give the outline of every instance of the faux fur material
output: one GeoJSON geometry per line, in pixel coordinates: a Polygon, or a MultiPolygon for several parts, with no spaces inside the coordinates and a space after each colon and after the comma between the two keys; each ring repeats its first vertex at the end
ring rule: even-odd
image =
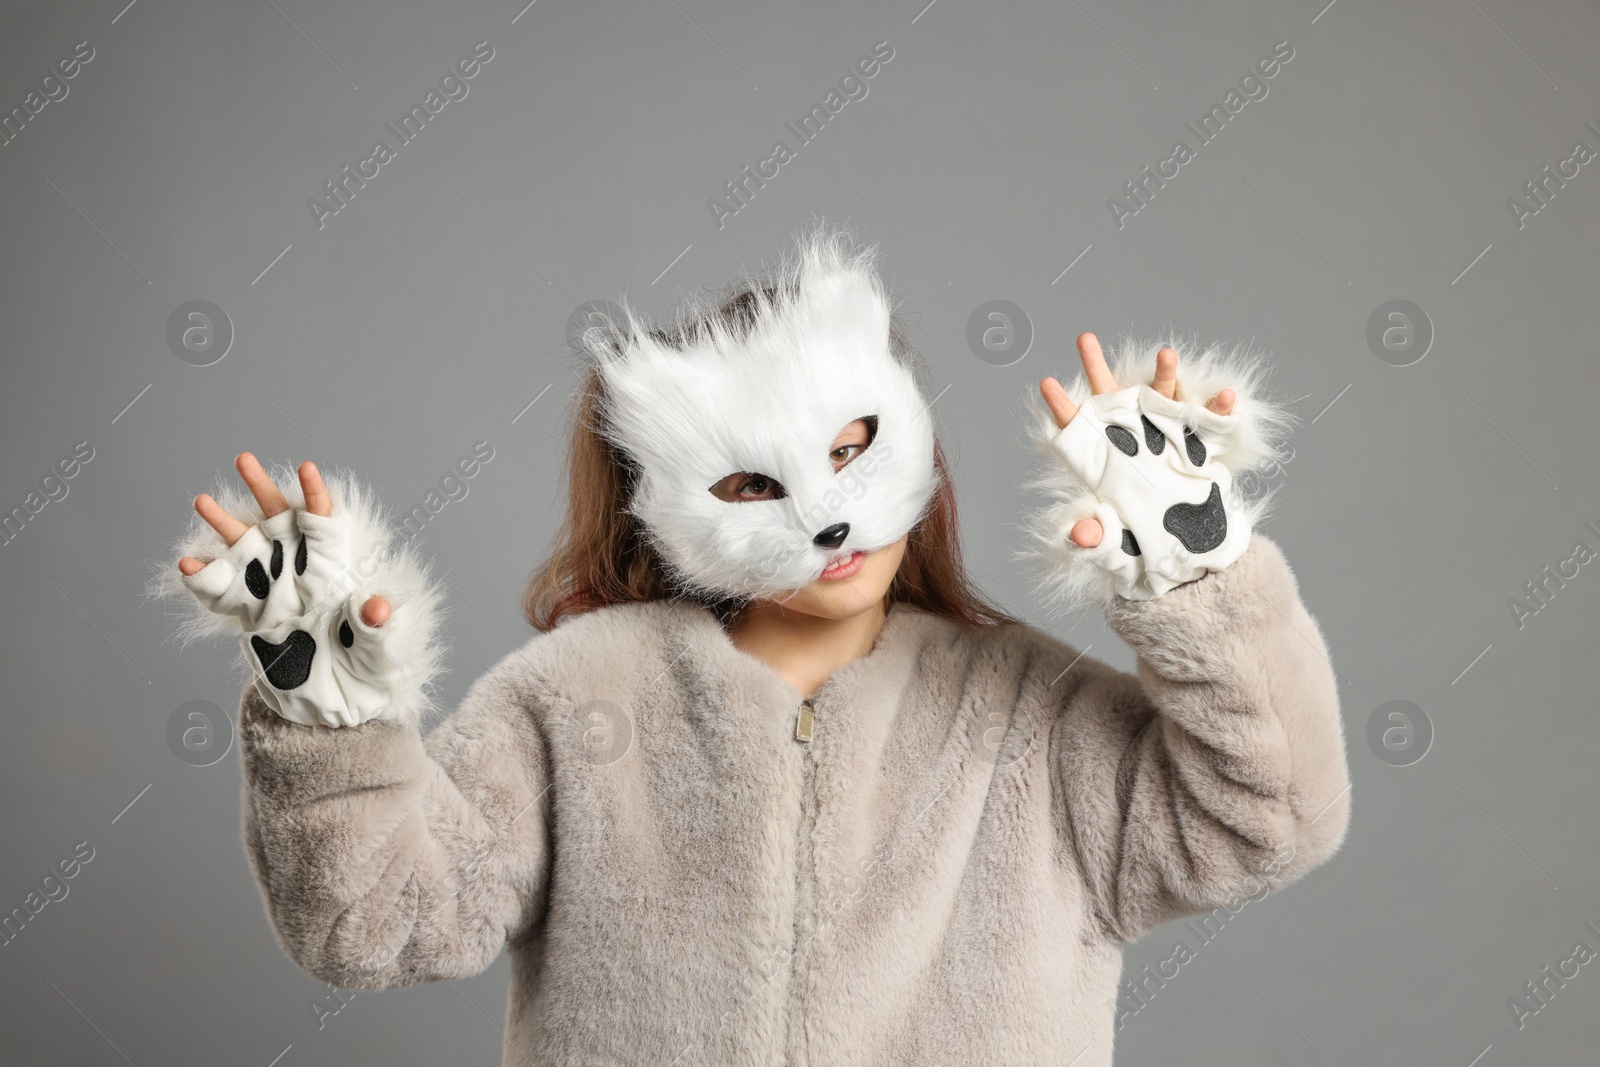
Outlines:
{"type": "MultiPolygon", "coordinates": [[[[312,568],[293,580],[292,548],[281,575],[303,587],[296,591],[307,607],[350,622],[354,641],[345,670],[359,677],[346,679],[346,688],[371,703],[375,693],[389,696],[380,716],[417,723],[432,707],[432,684],[442,670],[445,647],[442,635],[443,591],[412,544],[401,541],[373,492],[347,471],[330,470],[323,473],[343,541],[344,561],[329,559],[327,568],[312,568]],[[371,596],[384,596],[393,607],[390,619],[380,628],[369,627],[360,617],[359,607],[371,596]]],[[[220,634],[234,635],[241,645],[240,667],[286,715],[306,712],[271,689],[256,661],[248,638],[257,634],[274,643],[284,640],[290,625],[260,631],[240,612],[226,610],[228,598],[213,604],[225,583],[207,582],[210,565],[188,581],[179,573],[176,561],[185,555],[231,567],[229,560],[237,554],[196,514],[168,557],[153,570],[145,588],[147,596],[168,601],[177,619],[176,636],[183,645],[220,634]]],[[[254,527],[264,521],[260,506],[240,484],[219,477],[211,494],[231,515],[254,527]]],[[[277,464],[268,472],[303,525],[327,523],[315,515],[300,519],[305,499],[294,469],[277,464]]],[[[370,715],[324,700],[314,719],[326,726],[353,725],[370,715]]],[[[333,628],[318,637],[331,646],[333,628]]]]}
{"type": "MultiPolygon", "coordinates": [[[[1162,411],[1205,434],[1207,428],[1228,422],[1228,447],[1211,461],[1228,471],[1223,501],[1231,523],[1246,530],[1258,527],[1268,515],[1272,492],[1265,479],[1239,480],[1243,473],[1270,467],[1281,459],[1294,417],[1269,391],[1265,356],[1249,345],[1200,344],[1193,336],[1170,335],[1163,338],[1120,337],[1106,349],[1107,364],[1121,390],[1137,387],[1153,381],[1157,352],[1166,345],[1178,352],[1178,389],[1175,403],[1162,403],[1162,411]],[[1238,395],[1232,414],[1224,421],[1204,405],[1227,387],[1238,395]],[[1255,483],[1255,491],[1245,491],[1249,480],[1255,483]]],[[[1145,596],[1166,592],[1173,582],[1156,582],[1156,588],[1135,589],[1107,564],[1125,563],[1115,536],[1096,549],[1084,549],[1069,541],[1071,527],[1085,518],[1106,518],[1106,503],[1062,458],[1058,443],[1063,431],[1036,389],[1029,389],[1026,422],[1032,444],[1048,457],[1029,486],[1046,494],[1053,503],[1030,514],[1025,525],[1031,543],[1020,555],[1041,562],[1046,576],[1041,588],[1052,611],[1107,603],[1114,595],[1145,596]]],[[[1082,370],[1065,388],[1080,410],[1091,402],[1091,389],[1082,370]]],[[[1203,567],[1181,579],[1199,576],[1203,567]]]]}
{"type": "Polygon", "coordinates": [[[716,315],[716,304],[692,299],[670,329],[652,330],[630,310],[628,326],[612,336],[584,335],[604,383],[603,431],[640,469],[631,507],[682,586],[726,597],[773,596],[815,581],[831,558],[896,542],[922,517],[935,489],[933,420],[912,370],[891,350],[891,304],[876,265],[876,248],[857,245],[847,232],[820,224],[801,236],[796,247],[767,278],[750,277],[739,287],[750,294],[748,322],[732,330],[716,315]],[[782,485],[782,499],[727,501],[712,495],[710,487],[737,472],[758,473],[782,485]],[[870,447],[837,472],[828,456],[839,431],[857,419],[876,421],[870,447]],[[842,543],[816,544],[817,534],[842,522],[849,530],[842,543]]]}
{"type": "Polygon", "coordinates": [[[798,692],[769,667],[735,648],[710,611],[684,600],[626,604],[572,617],[498,662],[426,741],[414,724],[381,720],[342,730],[286,723],[247,689],[240,710],[247,847],[281,945],[310,974],[342,988],[384,988],[478,974],[509,944],[513,970],[503,1063],[931,1067],[983,1064],[1111,1065],[1122,943],[1172,919],[1222,908],[1294,881],[1335,853],[1345,836],[1351,804],[1337,692],[1323,639],[1276,544],[1258,534],[1235,565],[1150,601],[1116,601],[1107,620],[1138,654],[1138,675],[1119,672],[1022,624],[974,629],[897,604],[872,652],[841,667],[816,694],[813,740],[795,740],[798,692]]]}

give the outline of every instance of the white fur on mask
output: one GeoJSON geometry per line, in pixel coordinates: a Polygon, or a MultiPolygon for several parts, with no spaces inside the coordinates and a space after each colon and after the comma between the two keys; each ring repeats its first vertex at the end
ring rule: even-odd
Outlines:
{"type": "MultiPolygon", "coordinates": [[[[870,250],[855,250],[843,234],[818,230],[802,241],[798,252],[774,277],[778,299],[757,298],[753,330],[731,332],[719,323],[683,337],[680,348],[660,342],[632,318],[615,339],[621,354],[589,343],[603,380],[603,433],[638,464],[639,476],[631,508],[678,583],[698,592],[737,598],[781,595],[815,581],[830,560],[856,550],[876,550],[898,541],[921,519],[936,487],[932,415],[911,371],[890,352],[890,305],[870,250]],[[737,471],[774,478],[785,490],[781,499],[729,502],[712,495],[711,487],[737,471]],[[842,428],[869,415],[878,419],[871,445],[836,473],[829,452],[842,428]],[[814,540],[820,531],[847,522],[848,534],[837,548],[819,547],[814,540]]],[[[690,321],[711,319],[704,306],[688,314],[690,321]]]]}

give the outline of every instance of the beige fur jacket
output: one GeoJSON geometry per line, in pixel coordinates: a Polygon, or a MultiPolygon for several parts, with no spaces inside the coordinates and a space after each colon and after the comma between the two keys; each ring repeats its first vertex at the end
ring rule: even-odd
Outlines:
{"type": "Polygon", "coordinates": [[[1338,850],[1351,805],[1337,691],[1322,637],[1276,544],[1258,533],[1235,565],[1150,600],[1112,599],[1106,618],[1138,656],[1138,675],[1121,673],[1025,625],[977,630],[897,605],[871,653],[842,667],[812,699],[810,740],[799,739],[800,694],[766,665],[735,648],[711,613],[686,602],[635,603],[573,617],[501,660],[425,740],[413,718],[338,728],[287,721],[248,689],[241,708],[247,848],[282,945],[308,973],[342,988],[384,988],[476,974],[508,946],[512,963],[505,1064],[850,1067],[854,1065],[1111,1064],[1123,943],[1170,919],[1215,910],[1293,881],[1338,850]]]}

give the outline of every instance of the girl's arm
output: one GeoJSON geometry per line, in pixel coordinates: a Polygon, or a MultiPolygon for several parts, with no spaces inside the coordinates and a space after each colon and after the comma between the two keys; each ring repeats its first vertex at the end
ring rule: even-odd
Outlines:
{"type": "Polygon", "coordinates": [[[1081,672],[1052,731],[1052,770],[1066,844],[1075,856],[1097,913],[1108,931],[1129,941],[1164,921],[1257,899],[1326,861],[1342,843],[1350,817],[1349,782],[1335,677],[1320,630],[1300,599],[1293,574],[1276,544],[1258,533],[1235,564],[1150,600],[1114,599],[1106,608],[1107,622],[1137,653],[1137,676],[1096,665],[1081,672]]]}
{"type": "Polygon", "coordinates": [[[1057,684],[1069,687],[1050,741],[1058,816],[1097,912],[1108,930],[1127,940],[1173,917],[1244,903],[1292,880],[1329,858],[1343,840],[1349,817],[1349,781],[1334,673],[1321,632],[1301,601],[1293,574],[1274,542],[1252,531],[1266,504],[1239,491],[1241,478],[1276,463],[1289,417],[1265,397],[1263,364],[1249,352],[1214,347],[1180,356],[1174,347],[1123,342],[1109,365],[1092,333],[1078,338],[1085,371],[1070,392],[1052,378],[1042,383],[1038,441],[1059,461],[1041,483],[1058,498],[1034,525],[1055,578],[1045,589],[1061,599],[1101,601],[1109,624],[1137,653],[1137,676],[1091,664],[1057,684]]]}
{"type": "Polygon", "coordinates": [[[247,452],[235,463],[254,501],[233,491],[196,499],[197,518],[158,585],[189,608],[185,636],[228,632],[238,640],[251,677],[240,710],[246,846],[278,936],[292,958],[314,976],[343,988],[373,988],[472,975],[488,967],[505,941],[530,929],[541,916],[549,862],[548,756],[533,714],[540,702],[528,648],[509,655],[470,688],[462,706],[423,742],[419,725],[439,663],[439,590],[409,546],[396,546],[375,499],[348,476],[325,483],[313,464],[302,464],[298,481],[280,471],[292,500],[247,452]]]}
{"type": "Polygon", "coordinates": [[[461,707],[423,741],[415,723],[378,718],[354,727],[307,726],[285,720],[266,705],[253,687],[245,691],[240,738],[245,771],[244,829],[248,852],[281,944],[303,970],[340,988],[381,988],[470,976],[488,968],[504,944],[540,921],[549,864],[547,749],[530,713],[523,652],[509,655],[471,687],[461,707]]]}

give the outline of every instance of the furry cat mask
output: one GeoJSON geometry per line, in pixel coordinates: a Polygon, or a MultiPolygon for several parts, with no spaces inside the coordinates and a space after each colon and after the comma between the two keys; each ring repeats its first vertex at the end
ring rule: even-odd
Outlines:
{"type": "Polygon", "coordinates": [[[678,583],[697,592],[736,598],[778,596],[814,582],[832,559],[888,546],[907,534],[924,514],[936,487],[932,416],[912,373],[891,348],[891,309],[871,251],[853,250],[842,234],[818,232],[806,238],[772,283],[745,288],[732,317],[705,307],[686,312],[674,330],[647,330],[629,313],[607,339],[586,335],[583,345],[600,372],[603,389],[601,430],[638,468],[631,508],[678,583]],[[762,475],[780,487],[775,499],[728,501],[713,494],[711,488],[737,472],[762,475]],[[829,453],[841,429],[865,419],[871,436],[867,448],[837,472],[829,453]]]}

